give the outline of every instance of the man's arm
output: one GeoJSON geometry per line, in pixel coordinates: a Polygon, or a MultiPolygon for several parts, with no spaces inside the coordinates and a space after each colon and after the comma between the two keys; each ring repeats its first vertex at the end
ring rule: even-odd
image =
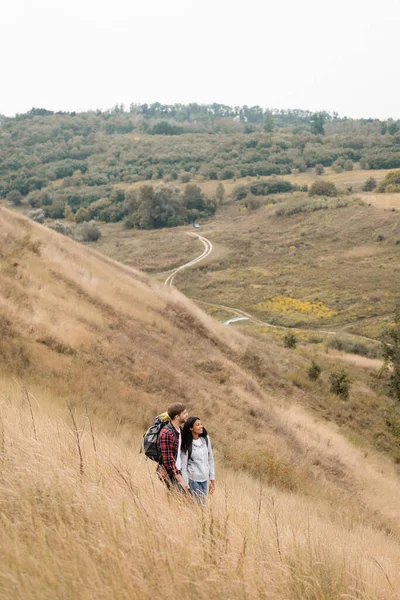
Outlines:
{"type": "Polygon", "coordinates": [[[165,428],[161,431],[159,438],[159,444],[161,453],[162,463],[163,466],[168,475],[176,477],[177,473],[176,464],[174,456],[174,437],[172,432],[169,429],[165,428]]]}

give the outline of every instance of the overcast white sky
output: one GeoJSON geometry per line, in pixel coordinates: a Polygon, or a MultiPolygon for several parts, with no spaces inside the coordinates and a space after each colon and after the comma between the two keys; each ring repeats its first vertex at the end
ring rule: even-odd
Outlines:
{"type": "Polygon", "coordinates": [[[34,106],[57,110],[107,109],[118,103],[159,101],[163,103],[186,102],[260,105],[264,107],[323,109],[354,117],[400,118],[400,0],[337,0],[333,4],[316,0],[278,0],[274,2],[249,0],[239,3],[223,0],[152,0],[148,3],[131,0],[67,0],[11,0],[3,3],[0,15],[1,24],[0,45],[1,66],[0,113],[8,115],[26,111],[34,106]]]}

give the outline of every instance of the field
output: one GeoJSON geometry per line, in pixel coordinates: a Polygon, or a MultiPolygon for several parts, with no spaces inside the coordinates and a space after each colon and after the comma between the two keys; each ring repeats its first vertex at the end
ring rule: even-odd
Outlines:
{"type": "MultiPolygon", "coordinates": [[[[175,290],[170,290],[147,276],[0,207],[0,502],[2,529],[0,545],[0,576],[2,597],[35,600],[54,597],[109,600],[147,597],[233,599],[309,600],[353,597],[365,600],[395,600],[400,592],[398,565],[400,554],[398,451],[400,412],[399,404],[386,395],[387,376],[377,377],[377,361],[349,362],[348,353],[326,348],[322,337],[311,342],[300,331],[297,349],[283,348],[281,336],[249,325],[245,334],[217,323],[175,290]],[[168,497],[150,465],[137,453],[142,432],[156,414],[177,399],[187,402],[190,412],[203,416],[212,437],[217,463],[217,491],[204,511],[179,498],[168,497]],[[329,392],[329,374],[345,365],[353,383],[347,402],[329,392]],[[313,358],[322,366],[321,378],[314,383],[306,374],[313,358]],[[160,572],[164,583],[160,594],[160,572]]],[[[215,249],[221,261],[228,247],[226,241],[215,249]]],[[[238,220],[254,219],[256,215],[241,215],[238,220]]],[[[173,233],[179,239],[188,237],[182,231],[173,233]]]]}
{"type": "MultiPolygon", "coordinates": [[[[341,204],[328,210],[315,210],[304,194],[280,195],[263,198],[264,204],[259,210],[244,214],[239,204],[230,202],[228,197],[213,219],[203,224],[201,230],[214,244],[213,254],[204,262],[178,275],[176,286],[192,299],[245,310],[272,324],[319,329],[327,328],[377,338],[391,320],[398,296],[397,275],[399,268],[400,218],[396,208],[400,201],[400,195],[358,192],[370,172],[354,171],[337,174],[328,172],[324,178],[334,181],[344,191],[350,182],[356,195],[344,196],[341,204]],[[277,216],[278,209],[286,211],[289,215],[277,216]],[[303,205],[302,212],[295,213],[303,205]]],[[[201,245],[185,235],[187,228],[148,232],[124,230],[120,224],[102,225],[103,235],[95,247],[112,257],[162,277],[165,271],[190,259],[201,251],[201,245]]],[[[318,176],[310,172],[296,175],[301,184],[310,182],[318,176]]],[[[198,183],[206,191],[212,192],[216,182],[198,183]]],[[[224,183],[227,195],[239,181],[224,183]]],[[[384,171],[373,174],[378,181],[384,178],[384,171]]],[[[225,311],[220,315],[227,318],[230,314],[225,311]]]]}
{"type": "MultiPolygon", "coordinates": [[[[310,185],[315,181],[322,180],[320,179],[331,181],[340,189],[345,189],[352,185],[353,192],[362,192],[362,187],[366,180],[371,177],[375,178],[378,184],[382,181],[389,172],[396,171],[397,169],[366,170],[358,168],[357,163],[352,171],[344,171],[337,173],[330,167],[325,167],[323,175],[317,175],[314,169],[308,169],[304,172],[288,174],[289,175],[278,175],[279,179],[287,180],[300,185],[310,185]]],[[[227,195],[230,195],[236,185],[246,184],[250,181],[256,181],[270,180],[273,176],[261,176],[256,179],[252,177],[240,177],[224,180],[223,183],[227,195]]],[[[215,195],[217,185],[219,181],[211,180],[206,180],[197,174],[192,181],[196,183],[208,194],[215,195]]],[[[136,188],[141,186],[145,182],[142,181],[131,184],[119,184],[123,189],[136,188]]],[[[156,184],[162,183],[162,180],[156,180],[151,183],[156,184]]],[[[173,183],[183,187],[185,185],[178,181],[173,183]]],[[[392,195],[396,198],[396,193],[392,195]]],[[[365,196],[369,197],[370,193],[365,196]]]]}
{"type": "MultiPolygon", "coordinates": [[[[379,361],[351,361],[347,353],[326,347],[323,337],[311,340],[300,331],[297,349],[283,348],[281,334],[250,325],[245,334],[219,324],[175,290],[169,290],[152,278],[0,207],[0,505],[2,528],[0,547],[0,576],[2,597],[35,600],[54,597],[109,600],[147,597],[233,599],[309,600],[353,597],[365,600],[395,600],[400,592],[397,564],[400,558],[398,451],[400,408],[386,393],[387,375],[378,378],[379,361]],[[187,402],[190,412],[202,415],[210,432],[217,460],[217,491],[204,511],[180,498],[168,497],[150,465],[138,453],[142,431],[167,404],[177,399],[187,402]],[[347,402],[329,392],[329,374],[344,365],[353,382],[347,402]],[[306,374],[313,359],[323,368],[320,379],[314,383],[306,374]],[[164,578],[160,594],[160,572],[164,578]]],[[[171,264],[181,242],[190,238],[183,231],[142,233],[135,250],[143,252],[147,234],[152,237],[152,254],[170,232],[176,238],[166,261],[153,259],[153,266],[171,264]]],[[[226,238],[215,250],[219,260],[226,260],[232,251],[226,238]]],[[[236,215],[233,223],[251,222],[257,215],[236,215]]],[[[256,270],[256,277],[268,277],[264,271],[256,270]]],[[[215,221],[227,220],[223,212],[215,221]]]]}

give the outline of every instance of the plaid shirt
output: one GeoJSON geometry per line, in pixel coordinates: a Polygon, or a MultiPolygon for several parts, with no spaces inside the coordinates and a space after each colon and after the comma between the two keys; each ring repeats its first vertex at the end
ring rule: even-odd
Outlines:
{"type": "Polygon", "coordinates": [[[161,463],[157,468],[157,472],[161,478],[167,477],[172,480],[181,471],[177,471],[176,464],[179,442],[179,434],[171,423],[162,428],[158,438],[157,444],[161,454],[161,463]]]}

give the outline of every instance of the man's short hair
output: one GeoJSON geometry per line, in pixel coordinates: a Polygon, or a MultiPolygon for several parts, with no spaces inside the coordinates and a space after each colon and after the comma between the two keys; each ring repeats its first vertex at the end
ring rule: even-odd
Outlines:
{"type": "Polygon", "coordinates": [[[185,410],[186,410],[186,405],[182,403],[176,402],[178,403],[174,403],[168,407],[167,412],[171,420],[172,420],[178,415],[185,410]]]}

